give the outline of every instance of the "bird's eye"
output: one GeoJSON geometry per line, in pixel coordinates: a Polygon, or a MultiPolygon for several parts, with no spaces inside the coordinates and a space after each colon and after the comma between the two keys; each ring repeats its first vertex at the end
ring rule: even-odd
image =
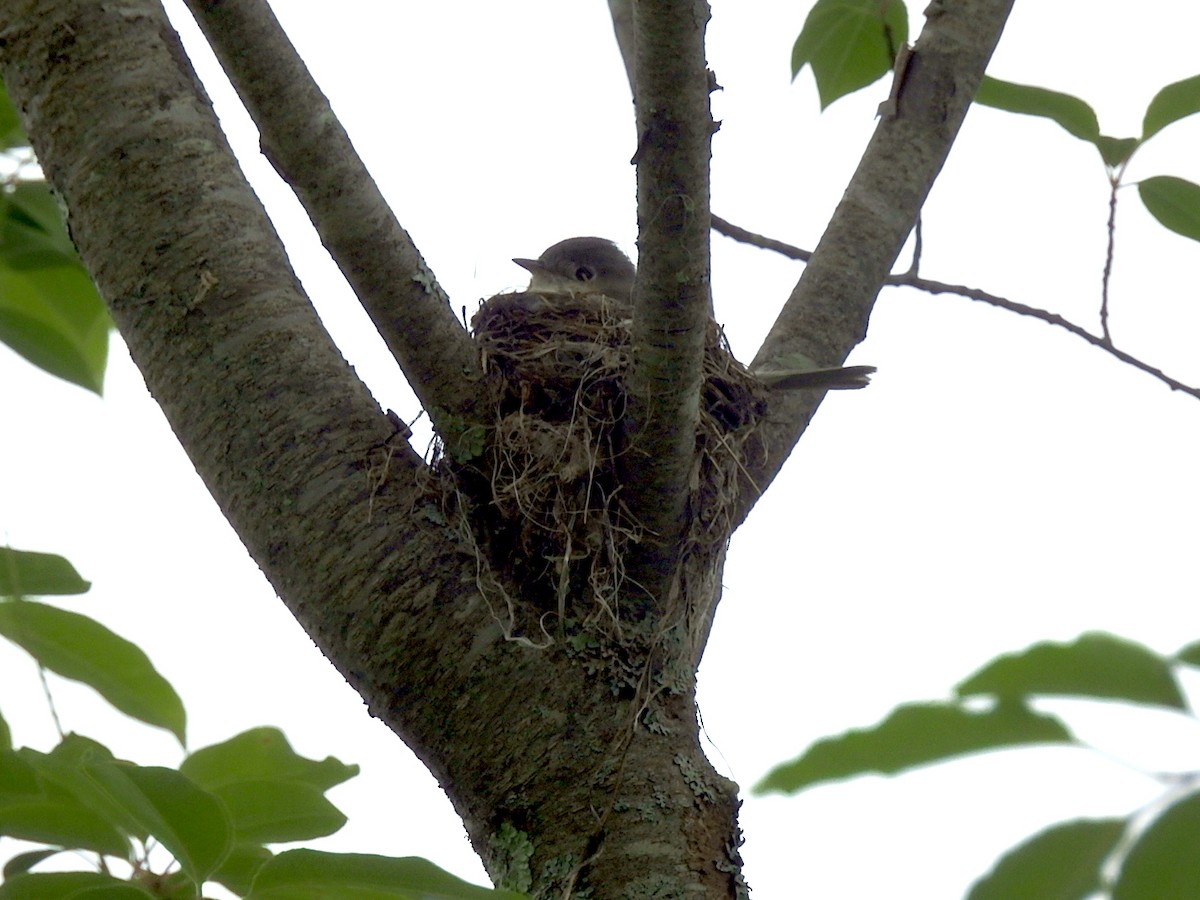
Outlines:
{"type": "Polygon", "coordinates": [[[595,272],[590,267],[584,266],[580,266],[575,271],[574,276],[576,280],[584,282],[593,280],[595,276],[595,272]]]}

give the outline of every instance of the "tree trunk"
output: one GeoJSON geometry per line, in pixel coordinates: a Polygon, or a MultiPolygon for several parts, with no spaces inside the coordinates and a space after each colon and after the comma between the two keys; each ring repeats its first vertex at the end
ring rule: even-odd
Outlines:
{"type": "MultiPolygon", "coordinates": [[[[632,897],[669,889],[672,895],[733,897],[738,872],[735,787],[715,773],[700,750],[694,709],[693,648],[681,623],[659,630],[660,616],[646,616],[624,631],[515,630],[504,596],[526,624],[529,588],[487,558],[488,535],[476,534],[443,486],[452,463],[434,472],[413,452],[334,348],[292,273],[276,236],[231,156],[205,96],[161,10],[155,4],[13,3],[0,23],[6,83],[20,108],[47,176],[68,204],[70,230],[147,382],[219,505],[285,603],[368,704],[420,757],[442,783],[496,882],[550,896],[589,885],[595,897],[632,897]]],[[[718,556],[704,561],[706,585],[717,585],[718,556]]],[[[462,497],[463,507],[480,506],[480,498],[462,497]]]]}
{"type": "MultiPolygon", "coordinates": [[[[718,595],[726,540],[793,445],[820,399],[769,396],[723,351],[717,334],[691,315],[685,341],[638,369],[642,345],[680,332],[645,325],[673,305],[654,286],[681,271],[662,239],[637,290],[634,325],[600,307],[559,307],[530,327],[528,294],[500,301],[477,326],[478,371],[449,373],[451,402],[432,411],[445,454],[428,464],[408,446],[405,430],[379,409],[325,333],[219,130],[212,109],[159,5],[149,0],[13,0],[0,6],[0,63],[46,174],[67,205],[70,231],[150,389],[219,506],[289,609],[380,719],[411,747],[442,783],[496,884],[544,896],[732,898],[746,894],[739,869],[736,786],[714,772],[699,747],[694,677],[718,595]],[[669,398],[678,427],[627,429],[625,403],[652,426],[658,398],[648,391],[627,399],[626,386],[654,384],[683,360],[689,387],[669,398]],[[685,491],[670,498],[671,519],[648,527],[665,487],[685,491]],[[671,466],[653,471],[638,460],[656,460],[661,440],[671,466]],[[555,347],[560,368],[544,372],[544,347],[555,347]]],[[[1004,0],[976,0],[992,9],[991,43],[974,48],[965,85],[934,83],[938,152],[921,153],[878,247],[858,248],[876,283],[827,287],[847,310],[817,360],[847,352],[951,142],[1008,9],[1004,0]]],[[[423,342],[460,359],[468,338],[450,331],[436,291],[428,289],[430,315],[396,315],[405,369],[435,366],[423,342]]],[[[681,194],[681,228],[707,230],[706,172],[674,173],[656,141],[648,154],[669,178],[694,179],[704,197],[681,194]]],[[[701,262],[680,293],[693,306],[707,297],[706,254],[684,247],[684,257],[701,262]]],[[[400,283],[428,288],[431,276],[413,252],[400,283]]],[[[880,126],[884,150],[897,142],[915,117],[880,126]]],[[[671,122],[649,117],[644,134],[679,133],[671,122]]],[[[707,13],[694,11],[684,38],[694,41],[707,13]]],[[[707,124],[694,136],[707,163],[707,124]]],[[[382,330],[387,306],[371,308],[382,330]]]]}

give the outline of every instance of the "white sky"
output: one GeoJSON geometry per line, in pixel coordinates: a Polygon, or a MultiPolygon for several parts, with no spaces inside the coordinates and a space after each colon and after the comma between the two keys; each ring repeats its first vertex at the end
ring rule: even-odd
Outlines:
{"type": "MultiPolygon", "coordinates": [[[[1196,564],[1200,405],[1052,327],[960,299],[886,290],[854,360],[881,369],[869,390],[830,396],[776,484],[732,542],[724,599],[701,672],[701,706],[716,765],[746,787],[821,736],[873,723],[899,702],[936,697],[995,654],[1103,628],[1169,652],[1200,636],[1196,564]]],[[[0,523],[13,546],[65,553],[96,586],[78,607],[143,646],[184,696],[194,748],[260,724],[281,725],[301,753],[363,764],[364,774],[331,794],[351,823],[324,848],[426,857],[476,882],[485,879],[445,798],[409,752],[374,720],[286,613],[211,502],[117,342],[103,400],[46,377],[1,347],[0,523]]],[[[633,131],[628,93],[602,2],[388,3],[290,1],[278,11],[393,206],[458,306],[525,282],[512,262],[570,234],[605,234],[634,251],[633,131]]],[[[1108,758],[1060,749],[999,754],[894,779],[866,778],[788,798],[745,799],[746,875],[759,898],[959,897],[1004,849],[1043,825],[1075,816],[1124,814],[1157,796],[1155,783],[1108,758]]],[[[1047,122],[975,109],[926,208],[923,275],[977,286],[1095,325],[1108,189],[1096,151],[1047,122]]],[[[745,226],[811,248],[858,161],[885,83],[819,113],[810,73],[789,83],[790,48],[808,4],[714,0],[709,58],[725,91],[715,96],[714,212],[745,226]]],[[[990,71],[999,77],[1076,93],[1096,106],[1104,133],[1133,136],[1157,87],[1196,74],[1200,8],[1185,0],[1075,2],[1019,3],[990,71]]],[[[1155,225],[1128,190],[1119,212],[1111,323],[1117,343],[1185,381],[1200,383],[1194,340],[1200,332],[1200,247],[1155,225]]],[[[254,131],[203,53],[195,58],[247,170],[290,247],[293,261],[335,339],[383,404],[412,419],[417,409],[384,349],[316,241],[299,207],[257,153],[254,131]]],[[[801,267],[714,236],[716,310],[741,358],[750,358],[801,267]]],[[[1193,721],[1109,709],[1073,711],[1080,733],[1147,769],[1200,769],[1200,730],[1193,721]]],[[[89,692],[66,685],[54,689],[64,723],[143,763],[177,764],[171,739],[107,713],[89,692]]],[[[0,649],[0,706],[19,742],[44,749],[54,738],[32,665],[16,651],[0,649]]],[[[1200,116],[1164,131],[1136,160],[1129,178],[1171,173],[1200,182],[1200,116]]]]}

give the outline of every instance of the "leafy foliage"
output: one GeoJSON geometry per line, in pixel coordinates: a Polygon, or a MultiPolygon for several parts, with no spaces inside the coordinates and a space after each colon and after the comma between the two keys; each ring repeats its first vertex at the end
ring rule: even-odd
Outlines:
{"type": "MultiPolygon", "coordinates": [[[[58,900],[63,897],[196,899],[209,880],[248,897],[471,898],[519,896],[466,883],[424,860],[292,851],[277,856],[265,845],[323,837],[340,829],[347,819],[324,795],[359,771],[335,759],[313,760],[299,756],[277,728],[257,728],[190,754],[177,769],[118,760],[101,742],[68,733],[48,752],[14,747],[8,724],[0,716],[0,835],[45,846],[15,854],[3,867],[0,900],[58,900]],[[96,856],[95,871],[34,871],[66,853],[76,864],[81,853],[96,856]],[[123,862],[129,878],[114,876],[123,862]]],[[[0,339],[44,370],[99,392],[103,382],[110,320],[75,252],[49,188],[39,182],[15,184],[0,197],[0,339]]],[[[116,709],[142,722],[165,729],[185,743],[186,716],[181,699],[141,649],[89,617],[25,598],[32,596],[83,594],[91,585],[60,555],[0,547],[0,635],[31,654],[40,668],[91,686],[116,709]]],[[[12,108],[0,94],[0,138],[8,149],[26,143],[12,108]]]]}
{"type": "MultiPolygon", "coordinates": [[[[1191,713],[1176,676],[1179,665],[1200,665],[1200,651],[1194,643],[1169,658],[1133,642],[1105,634],[1089,633],[1068,644],[1044,643],[992,660],[957,685],[955,702],[901,705],[877,726],[819,740],[794,761],[775,767],[755,788],[755,792],[796,792],[821,782],[873,772],[894,773],[967,754],[1041,742],[1069,743],[1091,751],[1060,719],[1030,709],[1039,696],[1055,695],[1092,700],[1112,700],[1191,713]],[[984,700],[992,704],[985,712],[976,712],[964,704],[984,700]]],[[[1194,896],[1200,873],[1200,782],[1194,774],[1169,781],[1171,787],[1148,824],[1139,810],[1122,819],[1081,820],[1053,825],[1010,851],[972,889],[967,900],[1020,897],[1024,900],[1082,900],[1106,889],[1114,900],[1150,900],[1194,896]]]]}
{"type": "Polygon", "coordinates": [[[1080,820],[1053,826],[1016,847],[999,860],[991,872],[972,887],[968,900],[1007,900],[1018,897],[1028,900],[1083,900],[1101,889],[1101,867],[1125,832],[1126,822],[1118,819],[1080,820]]]}
{"type": "MultiPolygon", "coordinates": [[[[60,209],[48,186],[40,180],[21,180],[19,164],[0,195],[0,340],[35,365],[59,377],[98,393],[102,390],[111,320],[69,237],[60,209]]],[[[11,159],[30,154],[27,141],[6,93],[0,92],[0,151],[11,159]]]]}
{"type": "Polygon", "coordinates": [[[90,589],[90,583],[82,578],[68,560],[61,556],[54,554],[18,550],[10,547],[0,547],[0,596],[51,595],[67,595],[84,593],[90,589]]]}
{"type": "Polygon", "coordinates": [[[1171,176],[1155,176],[1138,182],[1139,194],[1148,211],[1165,227],[1191,239],[1200,241],[1200,186],[1187,180],[1171,176]]]}
{"type": "MultiPolygon", "coordinates": [[[[1049,118],[1074,136],[1095,146],[1108,170],[1114,191],[1119,185],[1125,168],[1142,145],[1168,125],[1200,111],[1200,75],[1165,86],[1152,99],[1144,115],[1142,137],[1117,138],[1101,134],[1097,117],[1092,107],[1077,97],[1039,87],[1016,84],[985,76],[976,97],[976,103],[1015,113],[1049,118]]],[[[1170,176],[1156,176],[1139,182],[1139,194],[1148,211],[1165,227],[1193,240],[1200,240],[1200,186],[1181,178],[1170,176]]]]}
{"type": "MultiPolygon", "coordinates": [[[[907,8],[900,0],[817,0],[793,46],[791,65],[794,79],[806,65],[813,69],[822,110],[840,98],[876,82],[891,70],[898,53],[907,40],[907,8]]],[[[1162,87],[1145,109],[1142,136],[1118,138],[1102,134],[1096,112],[1089,103],[1072,95],[1038,86],[1019,84],[985,75],[974,102],[994,109],[1049,119],[1077,138],[1095,146],[1116,188],[1121,174],[1139,148],[1169,125],[1200,111],[1200,74],[1162,87]]],[[[1138,193],[1150,214],[1165,227],[1193,240],[1200,240],[1200,186],[1175,176],[1157,176],[1140,182],[1138,193]]]]}
{"type": "Polygon", "coordinates": [[[1143,133],[1141,139],[1144,142],[1166,126],[1200,111],[1200,74],[1168,85],[1161,89],[1151,101],[1147,108],[1143,120],[1143,133]]]}
{"type": "Polygon", "coordinates": [[[1095,143],[1100,137],[1099,123],[1095,111],[1084,101],[1067,94],[1039,87],[1017,84],[985,76],[976,95],[976,103],[1015,113],[1046,117],[1054,121],[1075,137],[1095,143]]]}
{"type": "MultiPolygon", "coordinates": [[[[276,857],[266,845],[321,837],[339,830],[347,819],[324,795],[359,771],[333,758],[315,761],[296,754],[280,730],[260,727],[190,754],[177,769],[119,760],[98,741],[68,733],[48,752],[13,747],[7,724],[0,717],[0,835],[45,846],[14,855],[4,866],[0,900],[75,897],[133,898],[160,897],[196,900],[205,882],[214,881],[242,896],[268,898],[360,897],[365,898],[474,898],[519,896],[470,885],[423,860],[291,851],[276,857]],[[34,869],[68,851],[96,855],[95,871],[45,872],[34,869]],[[130,871],[127,880],[114,876],[120,862],[130,871]]],[[[31,653],[42,667],[90,685],[122,712],[184,738],[184,709],[177,695],[141,650],[90,618],[25,599],[0,599],[0,633],[31,653]]],[[[86,590],[87,584],[62,557],[8,549],[9,587],[86,590]]]]}
{"type": "Polygon", "coordinates": [[[1186,710],[1186,703],[1170,661],[1140,645],[1108,634],[1088,632],[1070,644],[1040,643],[1020,653],[999,657],[959,684],[954,690],[960,698],[985,694],[1022,698],[1031,695],[1060,695],[1120,700],[1186,710]]]}
{"type": "Polygon", "coordinates": [[[446,873],[424,859],[416,858],[392,858],[359,854],[330,854],[307,850],[294,850],[280,855],[263,867],[249,896],[250,900],[313,900],[333,896],[351,896],[365,900],[499,900],[526,896],[518,893],[477,887],[446,873]]]}
{"type": "Polygon", "coordinates": [[[183,743],[185,738],[185,714],[181,700],[167,681],[159,674],[143,651],[89,617],[32,601],[14,600],[0,601],[0,634],[29,652],[44,668],[92,687],[119,710],[136,719],[169,730],[183,743]]]}
{"type": "Polygon", "coordinates": [[[0,83],[0,148],[5,150],[16,148],[28,147],[29,141],[20,124],[18,115],[9,98],[6,89],[0,83]]]}
{"type": "Polygon", "coordinates": [[[795,761],[777,767],[755,786],[755,792],[794,792],[821,782],[871,772],[893,774],[921,765],[969,753],[1033,743],[1071,742],[1071,735],[1054,717],[1033,712],[1021,703],[1004,702],[986,711],[976,712],[955,704],[936,703],[907,705],[897,708],[879,725],[819,741],[795,761]]]}
{"type": "Polygon", "coordinates": [[[873,83],[892,68],[897,51],[907,42],[908,20],[906,5],[899,0],[817,0],[810,12],[792,50],[792,69],[793,79],[807,64],[813,68],[822,110],[841,97],[873,83]]]}
{"type": "MultiPolygon", "coordinates": [[[[1200,642],[1187,646],[1171,659],[1112,635],[1086,634],[1070,644],[1045,643],[998,658],[958,684],[953,702],[902,705],[876,726],[820,740],[795,760],[774,768],[754,790],[794,792],[822,782],[872,772],[890,774],[972,753],[1041,741],[1080,743],[1058,719],[1032,711],[1028,704],[1038,696],[1054,695],[1119,701],[1189,712],[1175,672],[1180,664],[1200,665],[1200,642]],[[983,712],[965,705],[982,697],[992,704],[983,712]]],[[[1200,879],[1200,801],[1193,775],[1181,795],[1169,794],[1148,826],[1134,818],[1068,822],[1049,828],[1009,852],[970,892],[970,900],[1016,897],[1051,900],[1091,897],[1106,889],[1114,899],[1193,897],[1200,879]]],[[[1103,135],[1095,109],[1084,100],[1062,92],[985,76],[974,100],[982,106],[1049,119],[1075,137],[1095,146],[1107,171],[1113,211],[1126,167],[1142,145],[1172,124],[1200,111],[1200,75],[1163,86],[1147,105],[1139,138],[1103,135]]],[[[906,15],[901,4],[819,1],[807,19],[793,49],[793,76],[811,63],[824,109],[838,98],[873,82],[888,71],[880,48],[899,49],[892,41],[900,31],[888,15],[906,15]]],[[[1177,176],[1157,175],[1138,182],[1138,194],[1149,213],[1164,227],[1193,240],[1200,240],[1200,186],[1177,176]]]]}
{"type": "Polygon", "coordinates": [[[112,322],[86,271],[76,256],[48,187],[42,183],[23,183],[0,195],[0,339],[30,362],[55,375],[100,394],[112,322]]]}
{"type": "Polygon", "coordinates": [[[1183,900],[1195,897],[1200,879],[1200,794],[1193,794],[1181,801],[1173,804],[1151,823],[1130,850],[1112,893],[1113,900],[1140,900],[1147,897],[1156,900],[1183,900]]]}

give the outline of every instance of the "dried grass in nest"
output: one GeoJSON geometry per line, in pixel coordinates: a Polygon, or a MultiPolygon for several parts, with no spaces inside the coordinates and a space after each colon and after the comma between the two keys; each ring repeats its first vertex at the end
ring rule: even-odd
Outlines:
{"type": "MultiPolygon", "coordinates": [[[[523,589],[522,601],[532,601],[534,615],[556,612],[561,623],[567,618],[619,627],[621,617],[617,601],[623,590],[622,552],[629,542],[641,539],[644,531],[623,506],[618,475],[623,436],[620,425],[625,409],[624,375],[628,366],[631,338],[628,306],[599,295],[544,297],[535,293],[500,294],[484,302],[472,322],[486,372],[500,385],[493,432],[480,467],[490,484],[492,507],[507,545],[492,558],[502,560],[523,589]]],[[[690,486],[689,520],[682,556],[719,553],[731,531],[730,514],[742,485],[743,447],[765,407],[763,388],[730,354],[718,325],[711,323],[707,340],[696,466],[690,486]]]]}

